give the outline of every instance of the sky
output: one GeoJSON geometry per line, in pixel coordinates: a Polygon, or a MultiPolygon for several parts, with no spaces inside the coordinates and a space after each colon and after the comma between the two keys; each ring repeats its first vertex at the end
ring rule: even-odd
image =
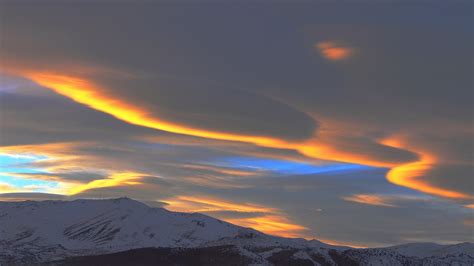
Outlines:
{"type": "Polygon", "coordinates": [[[173,3],[154,1],[6,1],[0,7],[0,200],[102,198],[127,196],[154,206],[176,211],[199,212],[240,225],[285,237],[315,238],[328,243],[364,247],[382,246],[413,242],[455,243],[474,240],[473,117],[473,4],[469,1],[303,1],[292,2],[248,1],[205,2],[187,1],[173,3]]]}

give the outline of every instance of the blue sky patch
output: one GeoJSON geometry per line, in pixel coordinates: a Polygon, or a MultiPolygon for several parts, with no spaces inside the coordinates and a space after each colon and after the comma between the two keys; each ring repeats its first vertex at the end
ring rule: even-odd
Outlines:
{"type": "Polygon", "coordinates": [[[263,171],[272,172],[285,175],[302,175],[306,174],[329,173],[343,172],[347,171],[366,170],[372,168],[364,165],[340,163],[324,164],[316,164],[286,160],[276,159],[271,159],[252,157],[229,157],[227,158],[219,159],[211,163],[216,166],[236,168],[253,171],[263,171]]]}
{"type": "Polygon", "coordinates": [[[11,175],[16,173],[33,174],[46,173],[43,169],[32,167],[32,163],[47,159],[47,156],[27,155],[18,155],[0,154],[0,182],[8,184],[14,187],[20,188],[25,188],[29,186],[34,186],[39,188],[33,191],[42,192],[46,190],[41,188],[50,188],[57,187],[58,183],[59,182],[51,181],[34,179],[18,177],[11,175]]]}

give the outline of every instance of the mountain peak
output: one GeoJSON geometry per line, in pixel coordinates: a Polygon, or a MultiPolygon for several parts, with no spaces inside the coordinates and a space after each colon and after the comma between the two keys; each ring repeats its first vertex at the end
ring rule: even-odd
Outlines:
{"type": "Polygon", "coordinates": [[[147,206],[147,205],[140,201],[127,197],[123,196],[125,197],[113,198],[94,199],[85,200],[88,201],[97,201],[110,202],[114,204],[125,205],[123,204],[132,205],[134,204],[139,205],[143,205],[147,206]]]}

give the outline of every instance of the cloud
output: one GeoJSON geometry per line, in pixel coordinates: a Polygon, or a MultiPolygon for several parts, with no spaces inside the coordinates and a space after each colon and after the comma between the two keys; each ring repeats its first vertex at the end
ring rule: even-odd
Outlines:
{"type": "MultiPolygon", "coordinates": [[[[317,123],[307,115],[300,111],[284,104],[258,94],[236,89],[223,89],[212,84],[207,86],[194,88],[193,83],[181,84],[177,82],[162,85],[163,81],[148,77],[126,77],[102,78],[102,81],[72,72],[72,74],[56,70],[52,66],[48,71],[43,70],[39,71],[27,66],[19,69],[13,67],[5,71],[30,79],[42,86],[96,110],[104,112],[128,123],[169,132],[209,138],[252,142],[265,140],[268,136],[286,139],[304,139],[310,137],[317,128],[317,123]],[[131,87],[135,88],[134,93],[130,94],[131,87]],[[151,95],[162,95],[157,98],[151,95]],[[240,108],[245,104],[247,108],[240,108]],[[263,125],[260,121],[266,121],[263,125]]],[[[98,72],[105,77],[108,73],[98,72]]],[[[69,66],[73,69],[78,66],[69,66]]]]}
{"type": "MultiPolygon", "coordinates": [[[[335,142],[333,138],[324,138],[308,139],[313,135],[317,124],[313,119],[297,109],[290,106],[256,94],[234,89],[225,89],[226,93],[216,86],[207,86],[203,88],[193,89],[186,84],[184,88],[158,89],[161,80],[145,75],[125,75],[119,70],[97,67],[90,67],[69,65],[69,72],[55,69],[53,62],[48,70],[39,71],[27,65],[7,67],[7,71],[30,79],[42,86],[98,111],[103,112],[130,124],[172,133],[219,140],[245,142],[268,148],[294,150],[311,158],[361,164],[380,167],[389,167],[413,171],[412,175],[417,175],[417,169],[401,162],[412,161],[417,153],[381,144],[374,140],[352,141],[350,137],[339,138],[335,142]],[[294,132],[304,132],[305,136],[281,135],[287,128],[294,132]],[[207,126],[205,121],[219,121],[215,125],[207,126]],[[130,94],[130,87],[135,87],[134,93],[130,94]],[[244,104],[251,104],[246,108],[240,108],[244,104]],[[152,95],[160,95],[155,100],[152,95]]],[[[399,178],[394,178],[395,169],[388,178],[392,182],[414,188],[424,187],[423,191],[441,196],[463,198],[467,196],[452,191],[432,188],[426,183],[414,182],[412,178],[404,178],[402,182],[399,178]]]]}
{"type": "MultiPolygon", "coordinates": [[[[27,71],[25,75],[33,80],[46,87],[49,87],[59,94],[69,97],[79,103],[84,104],[94,109],[105,112],[119,119],[131,124],[170,132],[220,140],[240,141],[253,143],[265,147],[294,149],[304,154],[315,158],[339,161],[353,162],[379,166],[392,166],[384,162],[378,162],[372,159],[376,156],[371,154],[353,155],[353,152],[341,152],[336,148],[329,146],[325,142],[307,143],[287,142],[281,139],[258,136],[244,135],[216,132],[192,128],[164,121],[149,115],[146,111],[139,108],[128,102],[113,97],[109,95],[101,88],[88,81],[78,78],[56,74],[29,72],[27,71]]],[[[398,152],[398,150],[380,145],[379,148],[384,148],[387,154],[398,152]]],[[[406,151],[405,154],[412,155],[406,151]]],[[[388,180],[395,180],[392,177],[388,180]]]]}
{"type": "Polygon", "coordinates": [[[474,227],[474,219],[472,218],[467,218],[463,220],[463,223],[464,225],[474,227]]]}
{"type": "Polygon", "coordinates": [[[236,224],[241,226],[253,228],[268,234],[280,236],[285,237],[304,237],[304,232],[308,230],[307,228],[297,224],[295,224],[288,219],[284,217],[272,215],[263,216],[252,218],[239,218],[227,219],[228,222],[236,224]]]}
{"type": "Polygon", "coordinates": [[[226,211],[245,212],[271,212],[276,210],[274,209],[265,207],[252,204],[239,204],[223,200],[196,196],[178,196],[178,197],[166,200],[161,200],[166,203],[169,208],[175,211],[187,211],[192,210],[196,212],[226,211]]]}
{"type": "Polygon", "coordinates": [[[0,192],[3,193],[9,192],[13,192],[18,190],[18,188],[16,188],[13,186],[7,183],[2,183],[4,182],[0,183],[0,192]]]}
{"type": "Polygon", "coordinates": [[[61,181],[66,180],[72,182],[86,182],[104,178],[106,175],[98,173],[94,172],[80,171],[73,172],[75,171],[71,170],[67,172],[43,173],[15,173],[7,172],[3,174],[9,174],[9,176],[22,178],[27,179],[31,179],[51,181],[61,181]]]}
{"type": "MultiPolygon", "coordinates": [[[[39,190],[46,180],[53,192],[66,194],[71,188],[83,189],[73,197],[114,197],[127,195],[141,200],[154,202],[186,195],[213,198],[236,204],[246,201],[249,205],[277,209],[273,211],[235,212],[231,210],[212,211],[229,219],[258,218],[310,228],[297,233],[342,242],[351,238],[351,244],[372,245],[401,243],[407,239],[430,239],[438,241],[466,241],[470,231],[462,222],[472,198],[472,99],[472,62],[471,57],[473,44],[470,9],[463,4],[434,6],[363,4],[349,10],[343,3],[319,4],[283,8],[277,7],[189,7],[136,4],[99,8],[89,5],[4,5],[2,11],[2,85],[0,89],[1,153],[46,156],[46,160],[26,163],[3,179],[10,187],[24,191],[39,190]],[[377,195],[387,202],[404,208],[383,208],[384,216],[380,217],[380,209],[341,200],[349,195],[377,195]],[[252,157],[253,163],[278,162],[291,170],[266,165],[265,169],[242,169],[242,163],[229,166],[216,165],[220,160],[252,157]],[[355,171],[314,172],[313,165],[363,165],[369,167],[355,171]],[[113,179],[124,173],[140,173],[136,177],[113,179]],[[416,200],[396,197],[392,194],[430,199],[416,200]],[[436,31],[426,26],[436,25],[436,31]]],[[[241,220],[245,224],[263,225],[262,221],[241,220]]],[[[195,202],[188,210],[205,208],[195,202]]]]}
{"type": "Polygon", "coordinates": [[[219,217],[219,219],[223,219],[227,220],[234,219],[243,219],[254,218],[264,216],[267,214],[264,212],[245,212],[226,210],[222,210],[224,211],[212,211],[207,213],[211,216],[219,217]]]}
{"type": "Polygon", "coordinates": [[[333,160],[352,162],[373,166],[382,167],[392,167],[406,163],[412,162],[417,160],[418,156],[415,152],[399,147],[393,147],[385,144],[376,139],[361,136],[346,134],[341,135],[322,132],[311,145],[302,148],[302,152],[309,156],[313,156],[321,158],[333,158],[333,160]]]}
{"type": "Polygon", "coordinates": [[[118,186],[137,185],[141,184],[140,178],[143,174],[130,172],[126,172],[124,173],[116,173],[110,176],[105,179],[98,179],[91,181],[84,185],[76,186],[68,191],[68,195],[75,195],[87,190],[101,188],[111,187],[118,186]]]}
{"type": "Polygon", "coordinates": [[[359,194],[355,195],[343,197],[344,200],[348,201],[353,202],[370,205],[388,207],[397,207],[396,205],[392,204],[390,198],[386,198],[382,196],[378,195],[362,194],[359,194]]]}
{"type": "Polygon", "coordinates": [[[235,224],[246,227],[250,227],[269,234],[287,237],[299,237],[303,236],[303,232],[308,230],[305,227],[294,223],[281,212],[280,210],[259,205],[246,203],[236,203],[220,199],[214,198],[195,196],[180,196],[163,200],[166,204],[165,208],[175,211],[188,212],[202,212],[235,224]]]}
{"type": "Polygon", "coordinates": [[[0,145],[5,146],[14,145],[42,143],[79,141],[97,141],[111,139],[129,138],[133,136],[149,134],[160,135],[155,130],[151,130],[141,127],[135,127],[124,122],[113,119],[108,115],[91,109],[73,102],[33,83],[26,83],[18,79],[11,78],[6,81],[19,82],[24,85],[17,87],[14,91],[5,93],[0,91],[2,117],[2,134],[0,140],[0,145]],[[29,93],[30,90],[36,93],[29,93]],[[35,113],[30,111],[35,109],[35,113]]]}
{"type": "Polygon", "coordinates": [[[57,194],[40,193],[30,192],[15,192],[11,193],[1,193],[0,196],[0,200],[5,201],[18,201],[33,200],[37,201],[46,200],[67,200],[68,198],[69,197],[63,195],[57,194]]]}
{"type": "Polygon", "coordinates": [[[354,51],[354,49],[350,47],[343,45],[338,44],[335,42],[330,41],[327,41],[323,42],[319,42],[314,46],[318,49],[322,56],[331,61],[339,61],[344,60],[348,58],[353,55],[354,51]]]}
{"type": "MultiPolygon", "coordinates": [[[[313,143],[288,143],[282,140],[267,138],[253,138],[249,139],[242,139],[250,142],[257,141],[257,143],[263,146],[267,146],[279,148],[294,149],[314,158],[321,158],[325,159],[355,162],[373,165],[392,165],[391,161],[409,160],[413,158],[412,153],[380,145],[367,140],[361,141],[360,140],[354,141],[346,138],[343,143],[340,139],[335,141],[327,138],[322,138],[323,141],[318,141],[313,143]],[[369,158],[377,157],[380,161],[385,156],[390,156],[387,163],[374,161],[369,158]],[[401,159],[393,157],[392,153],[396,156],[397,151],[401,155],[401,159]],[[344,147],[348,151],[337,151],[341,149],[335,147],[344,147]],[[354,153],[362,151],[363,154],[354,156],[354,153]],[[371,154],[367,154],[367,150],[376,150],[371,154]],[[376,145],[380,146],[379,151],[369,145],[376,147],[376,145]],[[330,143],[329,150],[327,147],[327,143],[330,143]],[[364,159],[365,155],[368,159],[364,159]],[[407,156],[407,159],[402,158],[407,156]],[[331,152],[327,151],[334,150],[331,152]]],[[[221,169],[220,173],[206,174],[198,176],[195,172],[193,176],[189,176],[183,177],[190,182],[199,185],[215,185],[231,187],[243,187],[236,183],[230,183],[219,177],[215,174],[224,174],[228,176],[237,174],[234,169],[234,174],[230,174],[229,170],[225,170],[221,169]]],[[[88,159],[87,162],[79,158],[72,158],[66,159],[71,156],[60,156],[55,157],[61,157],[60,161],[68,161],[72,164],[78,165],[75,167],[86,167],[86,164],[90,164],[93,160],[88,159]]],[[[80,86],[81,92],[77,97],[82,98],[89,98],[84,91],[84,87],[80,86]]],[[[74,80],[70,81],[67,77],[64,82],[77,82],[83,85],[82,81],[74,80]]],[[[93,147],[93,143],[89,143],[81,148],[93,147]]],[[[125,138],[129,134],[127,129],[124,133],[125,138]]],[[[59,82],[63,82],[63,78],[59,78],[59,82]]],[[[70,165],[68,171],[73,171],[70,165]]],[[[269,151],[268,155],[275,151],[269,151]]],[[[234,140],[231,135],[230,140],[234,140]]],[[[168,137],[164,141],[172,138],[168,137]]],[[[62,169],[65,167],[63,162],[62,169]]],[[[70,88],[66,86],[67,91],[70,88]]],[[[211,138],[216,136],[210,135],[211,138]]],[[[223,137],[219,135],[218,138],[223,137]]]]}
{"type": "MultiPolygon", "coordinates": [[[[3,180],[8,181],[6,182],[0,182],[0,194],[7,193],[16,193],[37,192],[55,192],[55,191],[54,187],[53,189],[50,184],[44,184],[36,182],[32,182],[29,184],[20,185],[18,184],[11,184],[10,180],[4,180],[7,179],[3,176],[1,176],[3,180]]],[[[27,180],[25,183],[29,183],[27,180]]]]}
{"type": "MultiPolygon", "coordinates": [[[[435,166],[438,159],[431,154],[424,152],[419,152],[421,158],[417,161],[394,167],[387,174],[387,179],[391,182],[398,185],[404,186],[434,195],[450,198],[461,199],[469,199],[474,197],[457,191],[444,188],[436,185],[421,178],[435,166]]],[[[390,139],[384,140],[384,144],[395,147],[404,147],[403,141],[395,138],[396,139],[390,139]]]]}
{"type": "Polygon", "coordinates": [[[325,173],[362,170],[368,168],[362,165],[335,163],[315,163],[300,161],[269,159],[254,157],[245,157],[242,156],[238,157],[228,157],[220,158],[210,163],[219,166],[232,167],[238,169],[245,169],[249,171],[253,170],[256,174],[264,172],[269,172],[278,175],[300,175],[320,173],[325,173]]]}

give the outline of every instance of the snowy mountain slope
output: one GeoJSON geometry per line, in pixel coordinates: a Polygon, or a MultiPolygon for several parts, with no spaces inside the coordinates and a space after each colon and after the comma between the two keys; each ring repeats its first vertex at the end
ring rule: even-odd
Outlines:
{"type": "Polygon", "coordinates": [[[23,202],[0,202],[0,258],[14,256],[41,261],[52,257],[59,258],[72,255],[99,254],[146,247],[191,247],[223,245],[221,244],[271,246],[282,245],[300,247],[317,247],[326,245],[317,241],[306,241],[302,239],[289,239],[269,236],[252,229],[237,226],[197,213],[183,213],[171,212],[161,208],[151,208],[142,203],[125,198],[109,200],[78,200],[65,202],[61,201],[23,202]]]}
{"type": "Polygon", "coordinates": [[[444,246],[439,244],[433,243],[408,243],[410,244],[406,244],[389,247],[388,249],[392,250],[406,256],[421,257],[428,257],[430,256],[438,250],[444,246]]]}
{"type": "Polygon", "coordinates": [[[40,202],[0,203],[0,239],[10,241],[14,240],[16,244],[43,241],[47,243],[57,243],[68,249],[86,249],[100,247],[116,250],[131,247],[161,246],[178,247],[185,247],[201,245],[209,241],[237,234],[242,228],[199,214],[173,213],[160,208],[151,208],[139,202],[124,198],[115,200],[79,200],[68,202],[48,201],[40,202]]]}
{"type": "Polygon", "coordinates": [[[474,243],[461,243],[453,245],[443,245],[432,243],[411,243],[387,248],[391,250],[406,256],[410,256],[423,258],[426,257],[441,257],[449,255],[453,255],[462,253],[470,256],[474,257],[474,243]]]}
{"type": "Polygon", "coordinates": [[[473,265],[472,243],[463,243],[458,245],[444,246],[433,244],[412,244],[380,249],[353,249],[328,245],[316,240],[293,239],[270,236],[252,229],[240,227],[202,214],[171,212],[161,208],[151,208],[144,204],[127,198],[99,200],[0,202],[0,265],[31,264],[50,261],[61,261],[68,257],[89,256],[158,247],[167,249],[160,249],[161,254],[181,252],[192,255],[201,252],[208,252],[222,256],[232,253],[244,261],[250,261],[255,264],[279,264],[279,261],[305,261],[311,265],[344,265],[348,263],[355,265],[419,265],[410,263],[420,263],[428,256],[433,263],[444,262],[462,262],[458,265],[473,265]],[[233,247],[223,253],[221,247],[233,247]]]}

